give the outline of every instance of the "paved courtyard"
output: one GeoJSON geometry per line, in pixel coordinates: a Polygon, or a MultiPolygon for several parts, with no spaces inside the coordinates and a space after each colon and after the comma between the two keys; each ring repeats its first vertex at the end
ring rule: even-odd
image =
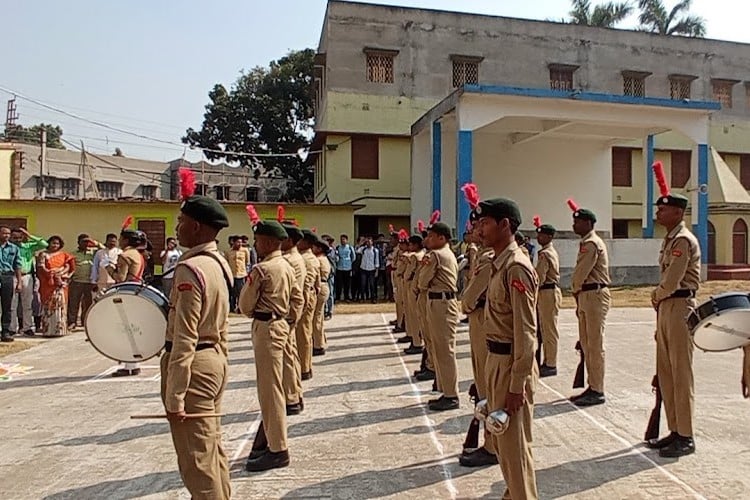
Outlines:
{"type": "MultiPolygon", "coordinates": [[[[326,356],[314,358],[314,379],[305,382],[306,409],[302,415],[289,417],[291,467],[252,475],[242,469],[259,419],[249,321],[233,317],[230,338],[230,381],[225,395],[224,440],[231,461],[234,498],[323,498],[346,499],[393,498],[500,498],[505,488],[499,466],[477,470],[459,467],[457,460],[472,411],[466,392],[471,380],[468,333],[462,326],[457,339],[463,407],[459,411],[432,413],[425,408],[431,395],[429,382],[413,383],[408,376],[419,364],[419,356],[402,357],[386,325],[392,314],[340,315],[326,323],[330,345],[326,356]]],[[[647,309],[615,309],[610,313],[607,332],[607,404],[581,411],[567,402],[578,357],[573,348],[576,336],[573,312],[565,309],[561,316],[560,376],[543,379],[537,394],[534,445],[539,490],[541,498],[663,498],[750,498],[750,403],[739,396],[740,353],[695,354],[697,453],[679,460],[663,459],[640,444],[653,400],[649,385],[654,371],[654,313],[647,309]]],[[[0,409],[4,426],[0,446],[0,496],[4,499],[65,499],[188,498],[176,470],[176,462],[166,422],[129,420],[131,414],[160,412],[158,360],[150,360],[138,378],[110,379],[109,375],[116,367],[87,344],[81,332],[68,337],[41,342],[36,347],[0,360],[15,373],[0,383],[0,409]]]]}

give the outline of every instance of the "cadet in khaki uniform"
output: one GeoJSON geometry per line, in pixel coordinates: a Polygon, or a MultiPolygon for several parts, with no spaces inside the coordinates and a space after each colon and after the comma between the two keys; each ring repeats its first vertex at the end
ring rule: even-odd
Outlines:
{"type": "Polygon", "coordinates": [[[296,339],[300,362],[302,380],[312,379],[313,322],[318,294],[321,285],[320,274],[320,262],[313,254],[311,241],[315,240],[315,234],[306,229],[302,229],[303,237],[298,243],[298,249],[306,264],[305,286],[303,290],[304,302],[303,314],[296,327],[296,339]]]}
{"type": "Polygon", "coordinates": [[[560,279],[559,256],[552,242],[556,232],[555,228],[548,224],[542,224],[537,229],[537,241],[541,247],[537,254],[536,272],[539,280],[538,305],[538,320],[540,324],[542,335],[544,361],[540,368],[540,377],[557,376],[557,359],[559,335],[558,326],[558,316],[562,301],[562,295],[559,284],[560,279]]]}
{"type": "Polygon", "coordinates": [[[403,246],[401,242],[401,235],[402,232],[396,233],[392,236],[396,243],[393,252],[392,263],[391,280],[393,289],[395,306],[396,306],[396,319],[390,322],[394,327],[393,333],[401,333],[405,331],[403,320],[404,316],[403,303],[399,295],[400,291],[399,289],[398,276],[400,260],[400,255],[403,250],[403,246]]]}
{"type": "MultiPolygon", "coordinates": [[[[415,371],[413,375],[417,380],[422,381],[431,380],[435,381],[436,377],[433,359],[430,355],[432,348],[432,339],[429,334],[428,315],[428,294],[419,289],[419,279],[424,266],[425,259],[429,255],[430,251],[426,250],[422,258],[420,265],[418,265],[412,282],[412,292],[416,298],[416,315],[422,338],[423,347],[422,358],[419,369],[415,371]]],[[[437,391],[437,382],[433,382],[433,391],[437,391]]],[[[424,242],[424,236],[426,232],[422,236],[424,242]]]]}
{"type": "Polygon", "coordinates": [[[319,276],[320,282],[313,319],[313,347],[312,356],[318,356],[324,355],[327,344],[324,328],[324,308],[330,292],[328,282],[331,272],[331,267],[327,255],[329,247],[326,242],[315,235],[315,240],[313,244],[312,251],[319,264],[320,273],[319,276]]]}
{"type": "Polygon", "coordinates": [[[299,310],[303,299],[292,267],[282,256],[280,243],[289,236],[278,221],[259,221],[253,228],[255,239],[254,245],[261,262],[254,266],[240,295],[239,305],[241,312],[253,318],[252,334],[259,402],[262,416],[262,423],[268,446],[265,452],[254,451],[248,459],[245,468],[249,471],[260,471],[289,466],[286,411],[283,378],[284,353],[290,334],[290,323],[295,323],[299,319],[294,316],[299,310]]]}
{"type": "Polygon", "coordinates": [[[476,210],[479,219],[479,230],[484,245],[494,250],[487,295],[484,330],[487,337],[488,356],[485,367],[488,411],[503,409],[510,414],[508,428],[503,434],[493,436],[506,488],[503,498],[517,500],[538,499],[533,456],[531,447],[535,389],[538,379],[538,370],[535,355],[537,341],[536,330],[536,297],[538,282],[532,263],[514,241],[514,234],[521,222],[521,216],[517,204],[509,199],[498,198],[481,202],[476,210]]]}
{"type": "Polygon", "coordinates": [[[675,458],[693,453],[696,449],[693,439],[694,383],[692,362],[694,349],[686,319],[696,304],[695,296],[700,285],[701,255],[698,240],[687,228],[683,219],[689,201],[683,196],[667,192],[657,199],[657,222],[668,230],[662,246],[659,261],[661,275],[659,284],[651,294],[652,303],[657,312],[656,353],[657,375],[670,433],[667,437],[647,443],[649,447],[660,449],[659,456],[675,458]]]}
{"type": "MultiPolygon", "coordinates": [[[[468,281],[463,293],[461,304],[463,313],[467,314],[469,322],[469,334],[471,350],[471,359],[475,386],[477,390],[477,400],[487,399],[487,391],[485,367],[488,354],[485,329],[485,310],[487,291],[492,270],[492,261],[494,257],[494,249],[490,247],[481,247],[470,263],[468,281]]],[[[475,450],[468,453],[462,453],[459,462],[462,466],[475,467],[497,464],[497,460],[494,440],[485,429],[485,436],[484,445],[475,450]]],[[[471,212],[474,226],[468,235],[473,242],[478,239],[478,230],[475,212],[471,212]]]]}
{"type": "Polygon", "coordinates": [[[421,236],[414,235],[409,238],[409,255],[403,279],[406,298],[405,302],[406,310],[406,324],[407,334],[411,339],[411,345],[403,351],[406,355],[422,354],[423,350],[423,339],[421,333],[421,328],[418,309],[418,288],[416,285],[415,278],[425,253],[423,246],[423,240],[421,236]]]}
{"type": "MultiPolygon", "coordinates": [[[[301,371],[299,354],[297,348],[296,331],[298,323],[292,325],[288,344],[284,351],[283,381],[287,407],[287,415],[293,415],[301,413],[304,409],[303,394],[301,383],[301,371]]],[[[304,297],[305,281],[307,270],[304,259],[299,252],[296,245],[302,239],[303,235],[300,229],[290,224],[282,224],[289,237],[281,243],[282,254],[285,260],[290,264],[294,271],[296,280],[296,284],[303,296],[303,300],[297,305],[298,310],[293,313],[294,317],[299,319],[303,316],[304,306],[304,297]]]]}
{"type": "Polygon", "coordinates": [[[189,248],[181,257],[175,269],[166,336],[165,351],[160,360],[161,376],[161,397],[168,416],[172,438],[177,455],[180,474],[193,499],[229,499],[231,495],[227,457],[222,447],[220,418],[185,418],[185,414],[204,413],[220,413],[223,394],[227,380],[229,284],[232,280],[231,270],[216,246],[215,239],[220,230],[228,226],[227,214],[216,200],[201,196],[192,196],[183,201],[176,231],[180,245],[189,248]]]}
{"type": "Polygon", "coordinates": [[[571,397],[571,401],[578,406],[589,406],[605,403],[604,388],[605,364],[604,333],[606,317],[610,307],[611,299],[608,287],[610,283],[607,247],[595,231],[596,216],[591,210],[580,208],[573,212],[573,230],[581,239],[571,286],[572,292],[576,300],[580,343],[584,354],[589,386],[582,394],[571,397]]]}
{"type": "MultiPolygon", "coordinates": [[[[399,242],[397,255],[394,259],[393,264],[394,268],[393,275],[394,286],[396,287],[396,293],[395,297],[397,309],[397,324],[393,332],[406,332],[407,310],[406,301],[407,293],[405,288],[404,277],[409,255],[408,246],[408,233],[402,229],[399,233],[399,242]]],[[[412,340],[407,332],[405,335],[397,340],[398,343],[410,343],[412,340]]]]}
{"type": "Polygon", "coordinates": [[[450,247],[451,231],[447,223],[437,222],[428,227],[428,233],[425,243],[430,252],[422,261],[423,268],[420,272],[418,284],[420,291],[427,293],[427,326],[431,340],[431,349],[428,354],[435,366],[437,387],[443,393],[441,397],[430,401],[428,406],[431,411],[445,411],[459,408],[457,365],[455,351],[455,340],[459,310],[456,294],[457,290],[458,267],[456,258],[450,247]]]}

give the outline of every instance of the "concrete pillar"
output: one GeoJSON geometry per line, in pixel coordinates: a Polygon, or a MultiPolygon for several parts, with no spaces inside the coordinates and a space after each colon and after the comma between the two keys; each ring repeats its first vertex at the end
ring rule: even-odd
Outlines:
{"type": "Polygon", "coordinates": [[[458,135],[457,160],[456,193],[456,212],[457,216],[456,225],[456,234],[459,238],[465,229],[469,218],[470,208],[464,199],[461,187],[472,180],[473,172],[473,132],[469,130],[459,130],[458,135]]]}
{"type": "Polygon", "coordinates": [[[652,168],[654,161],[654,135],[648,135],[644,140],[643,150],[644,152],[643,157],[645,162],[646,188],[646,201],[644,204],[642,226],[642,234],[643,238],[653,238],[654,234],[654,203],[655,199],[654,192],[654,182],[655,178],[652,168]]]}
{"type": "Polygon", "coordinates": [[[432,210],[441,210],[441,206],[442,158],[442,131],[441,123],[436,121],[432,125],[432,210]]]}

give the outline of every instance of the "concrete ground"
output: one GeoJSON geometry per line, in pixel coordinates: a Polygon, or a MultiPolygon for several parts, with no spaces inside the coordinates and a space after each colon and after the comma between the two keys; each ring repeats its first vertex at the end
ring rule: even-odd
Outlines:
{"type": "MultiPolygon", "coordinates": [[[[430,413],[424,405],[431,396],[429,382],[413,383],[408,376],[420,361],[418,356],[402,357],[386,324],[392,314],[340,315],[326,323],[329,340],[328,354],[314,358],[314,379],[305,382],[306,411],[289,419],[291,467],[252,475],[242,469],[259,419],[249,321],[234,318],[231,331],[230,380],[225,397],[224,440],[232,465],[232,485],[235,498],[334,498],[338,499],[401,498],[499,498],[505,489],[499,466],[477,470],[459,467],[457,460],[472,411],[466,393],[471,379],[467,328],[460,328],[458,353],[462,396],[461,411],[430,413]]],[[[677,460],[663,459],[640,444],[653,400],[649,385],[654,371],[653,312],[646,309],[615,309],[610,313],[607,331],[607,404],[581,411],[567,402],[578,357],[573,349],[577,335],[572,310],[561,313],[560,376],[543,379],[537,394],[534,445],[539,493],[542,498],[750,498],[750,403],[739,396],[740,353],[706,354],[695,351],[697,454],[677,460]]],[[[63,499],[188,498],[176,470],[176,462],[166,422],[129,420],[131,414],[160,412],[158,360],[149,360],[137,378],[111,379],[112,363],[98,355],[79,332],[65,338],[48,340],[29,350],[1,359],[5,365],[20,363],[10,381],[0,382],[0,409],[4,426],[0,446],[0,496],[4,499],[63,499]]]]}

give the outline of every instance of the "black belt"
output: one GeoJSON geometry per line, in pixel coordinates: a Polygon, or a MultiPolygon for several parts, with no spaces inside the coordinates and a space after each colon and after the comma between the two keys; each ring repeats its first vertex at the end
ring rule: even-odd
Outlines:
{"type": "Polygon", "coordinates": [[[512,343],[503,342],[499,342],[491,340],[486,340],[488,351],[491,353],[501,355],[510,355],[512,352],[512,343]]]}
{"type": "Polygon", "coordinates": [[[589,284],[585,284],[581,286],[581,291],[589,291],[602,289],[608,287],[608,284],[598,283],[593,283],[589,284]]]}
{"type": "Polygon", "coordinates": [[[457,296],[454,292],[428,292],[428,298],[434,300],[447,299],[445,300],[453,299],[457,296]]]}
{"type": "Polygon", "coordinates": [[[261,321],[267,321],[278,320],[282,318],[275,313],[269,312],[259,312],[259,311],[252,314],[253,319],[261,321]]]}
{"type": "Polygon", "coordinates": [[[328,280],[326,279],[322,279],[321,277],[321,282],[323,283],[327,283],[328,280]]]}
{"type": "Polygon", "coordinates": [[[558,286],[556,283],[549,283],[545,284],[542,284],[539,288],[539,290],[543,290],[554,289],[558,286]]]}
{"type": "Polygon", "coordinates": [[[666,298],[693,298],[697,295],[695,290],[687,289],[679,289],[674,292],[668,297],[666,298]]]}
{"type": "MultiPolygon", "coordinates": [[[[198,343],[195,350],[199,351],[207,349],[212,348],[216,345],[213,343],[198,343]]],[[[164,345],[164,350],[167,352],[171,352],[173,344],[174,343],[170,341],[166,341],[164,345]]]]}

